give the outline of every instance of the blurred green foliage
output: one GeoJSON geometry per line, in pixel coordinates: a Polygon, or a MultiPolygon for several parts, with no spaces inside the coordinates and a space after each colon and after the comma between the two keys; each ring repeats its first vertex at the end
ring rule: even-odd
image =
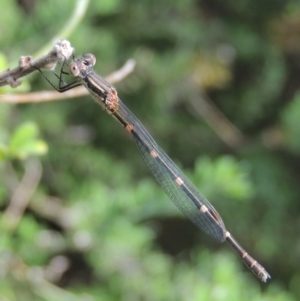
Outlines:
{"type": "Polygon", "coordinates": [[[32,155],[44,155],[47,151],[47,145],[44,141],[37,139],[38,131],[37,125],[31,122],[26,122],[28,123],[24,123],[16,129],[14,133],[11,135],[10,140],[7,146],[0,146],[0,159],[4,161],[8,160],[17,159],[23,160],[32,155]]]}
{"type": "MultiPolygon", "coordinates": [[[[300,82],[299,47],[300,5],[296,0],[279,1],[159,0],[103,0],[90,2],[84,17],[68,37],[78,54],[90,52],[97,56],[96,70],[103,76],[117,69],[129,58],[135,58],[137,66],[133,73],[116,85],[121,98],[142,122],[162,147],[180,166],[199,189],[217,208],[229,230],[253,256],[265,266],[272,276],[270,283],[262,284],[249,272],[228,246],[217,244],[186,220],[151,177],[128,134],[87,97],[80,99],[26,105],[0,104],[0,199],[1,209],[0,228],[0,300],[104,300],[262,300],[291,301],[300,299],[299,206],[300,111],[299,98],[300,82]],[[28,193],[36,184],[27,167],[33,158],[42,164],[42,176],[33,192],[28,193]],[[15,223],[8,223],[13,216],[15,223]]],[[[34,55],[67,25],[77,4],[82,6],[83,0],[12,1],[3,0],[0,20],[1,70],[15,67],[20,55],[34,55]]],[[[2,87],[0,93],[20,93],[29,89],[39,91],[52,88],[36,73],[25,80],[18,90],[2,87]]]]}

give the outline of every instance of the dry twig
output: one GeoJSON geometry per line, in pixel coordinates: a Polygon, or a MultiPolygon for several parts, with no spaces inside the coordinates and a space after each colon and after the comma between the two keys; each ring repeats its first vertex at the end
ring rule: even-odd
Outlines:
{"type": "Polygon", "coordinates": [[[54,69],[58,61],[68,59],[73,53],[74,49],[71,45],[69,41],[65,40],[57,42],[52,50],[47,54],[33,61],[31,56],[24,56],[20,57],[18,67],[13,69],[9,69],[1,73],[0,74],[0,87],[8,84],[9,85],[14,88],[21,84],[20,78],[25,76],[42,68],[50,69],[54,69]]]}
{"type": "Polygon", "coordinates": [[[27,207],[31,198],[37,187],[41,177],[42,172],[42,168],[40,162],[36,159],[31,159],[26,162],[25,167],[25,172],[23,177],[18,186],[14,191],[12,195],[10,204],[5,211],[3,215],[3,219],[4,219],[10,231],[13,231],[17,226],[23,215],[23,214],[27,207]]]}
{"type": "Polygon", "coordinates": [[[213,103],[204,93],[192,89],[193,92],[190,93],[190,97],[188,99],[191,107],[190,112],[195,116],[201,116],[212,129],[219,137],[225,143],[232,149],[237,149],[245,145],[247,139],[242,133],[213,103]]]}
{"type": "MultiPolygon", "coordinates": [[[[15,103],[34,103],[52,101],[63,100],[71,98],[74,98],[89,94],[89,93],[85,87],[81,86],[72,89],[67,91],[63,93],[59,93],[56,91],[42,91],[29,93],[15,94],[10,94],[0,95],[0,102],[15,103]]],[[[120,69],[107,76],[106,79],[109,83],[115,83],[120,81],[130,74],[134,70],[135,66],[135,62],[133,59],[129,59],[120,69]]]]}

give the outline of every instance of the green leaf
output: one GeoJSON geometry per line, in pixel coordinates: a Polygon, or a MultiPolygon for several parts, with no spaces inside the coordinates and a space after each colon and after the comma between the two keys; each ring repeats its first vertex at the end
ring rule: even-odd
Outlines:
{"type": "Polygon", "coordinates": [[[24,241],[32,243],[34,240],[38,232],[41,228],[40,224],[38,224],[34,218],[30,216],[24,216],[21,220],[20,224],[18,228],[18,233],[20,236],[24,241]]]}
{"type": "Polygon", "coordinates": [[[31,139],[34,139],[38,133],[38,129],[36,125],[33,123],[29,122],[20,126],[14,133],[12,137],[10,142],[10,146],[12,149],[22,147],[24,143],[31,139]]]}
{"type": "Polygon", "coordinates": [[[31,155],[41,155],[46,153],[48,149],[47,144],[43,141],[36,138],[38,134],[38,128],[33,122],[29,122],[22,125],[16,130],[11,139],[9,146],[10,156],[12,157],[16,157],[20,159],[24,159],[31,155]]]}
{"type": "Polygon", "coordinates": [[[1,51],[0,53],[0,70],[5,70],[3,69],[7,68],[7,64],[8,66],[6,57],[1,51]]]}
{"type": "Polygon", "coordinates": [[[6,146],[2,144],[0,144],[0,161],[5,161],[7,157],[8,153],[8,151],[7,146],[6,146]]]}
{"type": "Polygon", "coordinates": [[[216,194],[220,194],[234,199],[241,200],[251,197],[253,193],[253,188],[251,182],[248,180],[247,175],[242,169],[238,161],[230,156],[223,156],[213,162],[209,157],[205,157],[197,161],[196,166],[195,172],[196,176],[201,184],[199,186],[204,195],[211,196],[215,196],[216,194]]]}

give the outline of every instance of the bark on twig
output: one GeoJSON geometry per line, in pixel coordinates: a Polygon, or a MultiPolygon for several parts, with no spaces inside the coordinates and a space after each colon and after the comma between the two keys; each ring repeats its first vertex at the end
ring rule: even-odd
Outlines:
{"type": "Polygon", "coordinates": [[[1,73],[0,74],[0,87],[8,84],[9,85],[14,88],[21,84],[20,78],[29,74],[36,71],[42,68],[50,69],[54,69],[58,61],[64,60],[69,58],[73,53],[74,49],[71,45],[69,41],[65,40],[57,42],[52,50],[47,54],[33,61],[31,56],[24,56],[20,57],[18,67],[13,69],[9,69],[1,73]]]}
{"type": "MultiPolygon", "coordinates": [[[[41,91],[28,93],[14,94],[8,94],[0,95],[0,103],[6,102],[7,103],[37,103],[51,101],[56,101],[79,97],[90,94],[84,86],[80,86],[73,89],[66,91],[63,93],[59,93],[56,91],[41,91]]],[[[105,77],[108,82],[112,84],[116,83],[122,80],[126,77],[133,72],[136,63],[134,59],[129,59],[120,69],[116,71],[105,77]]]]}

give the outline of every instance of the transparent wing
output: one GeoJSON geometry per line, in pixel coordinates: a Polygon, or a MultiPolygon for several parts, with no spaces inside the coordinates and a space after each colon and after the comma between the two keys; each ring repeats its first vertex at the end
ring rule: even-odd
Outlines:
{"type": "Polygon", "coordinates": [[[133,136],[140,154],[158,182],[169,197],[182,212],[199,228],[219,242],[225,241],[225,236],[226,228],[221,218],[215,209],[206,198],[204,198],[196,188],[180,170],[168,156],[156,143],[148,132],[135,116],[131,113],[123,103],[119,99],[120,103],[119,111],[133,127],[131,133],[133,136]],[[183,181],[180,185],[176,182],[179,178],[183,181]],[[203,209],[202,204],[208,209],[205,212],[199,208],[203,209]],[[153,156],[154,152],[157,156],[153,156]]]}

